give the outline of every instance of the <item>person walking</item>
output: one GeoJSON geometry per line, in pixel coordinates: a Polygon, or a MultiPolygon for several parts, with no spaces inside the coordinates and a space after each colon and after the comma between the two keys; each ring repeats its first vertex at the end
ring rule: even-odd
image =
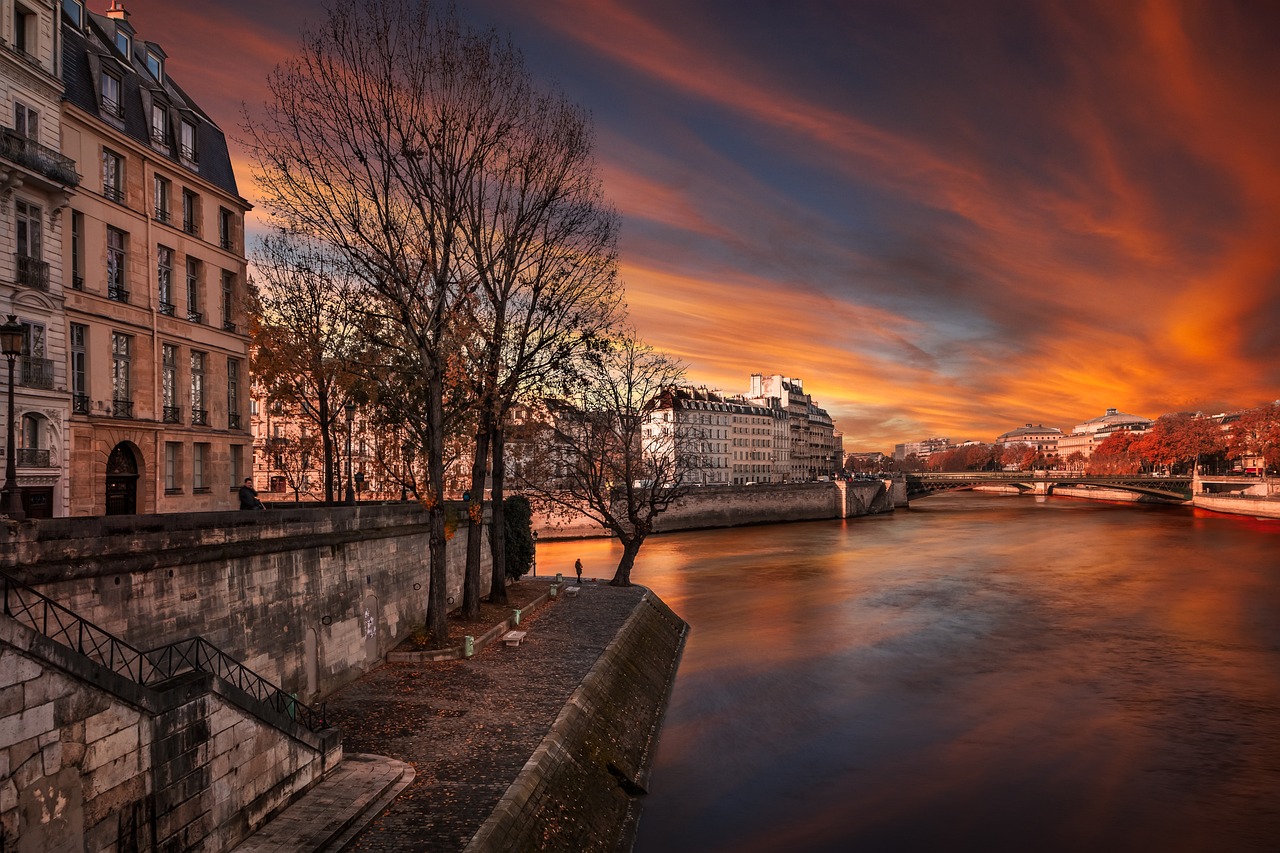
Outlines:
{"type": "Polygon", "coordinates": [[[578,558],[575,562],[575,569],[577,577],[577,581],[580,585],[582,581],[582,574],[583,568],[581,560],[578,558]]]}
{"type": "Polygon", "coordinates": [[[253,487],[252,482],[252,478],[246,477],[238,491],[240,505],[239,510],[255,510],[264,508],[258,497],[258,492],[253,487]]]}

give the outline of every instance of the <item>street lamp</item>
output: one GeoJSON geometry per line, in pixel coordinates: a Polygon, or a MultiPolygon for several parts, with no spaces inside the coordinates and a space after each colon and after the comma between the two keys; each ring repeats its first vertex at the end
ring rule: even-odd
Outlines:
{"type": "Polygon", "coordinates": [[[8,407],[5,481],[0,496],[0,508],[11,520],[22,520],[25,516],[16,487],[16,449],[15,445],[14,368],[16,357],[21,354],[25,338],[25,330],[22,324],[18,322],[15,315],[9,314],[6,323],[0,326],[0,349],[8,361],[8,407]]]}
{"type": "Polygon", "coordinates": [[[352,479],[352,454],[351,441],[355,406],[353,402],[347,402],[344,407],[347,424],[346,447],[346,482],[345,503],[349,505],[355,505],[355,496],[352,479]]]}
{"type": "Polygon", "coordinates": [[[412,474],[413,444],[406,440],[402,445],[402,456],[405,466],[405,474],[402,479],[401,490],[401,501],[407,501],[408,497],[408,485],[412,474]]]}

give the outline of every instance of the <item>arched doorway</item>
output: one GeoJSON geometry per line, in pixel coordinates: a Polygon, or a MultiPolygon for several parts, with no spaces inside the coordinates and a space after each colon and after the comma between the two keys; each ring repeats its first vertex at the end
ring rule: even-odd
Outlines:
{"type": "Polygon", "coordinates": [[[113,449],[107,461],[106,472],[106,515],[137,513],[137,485],[139,477],[137,457],[127,443],[122,442],[113,449]]]}

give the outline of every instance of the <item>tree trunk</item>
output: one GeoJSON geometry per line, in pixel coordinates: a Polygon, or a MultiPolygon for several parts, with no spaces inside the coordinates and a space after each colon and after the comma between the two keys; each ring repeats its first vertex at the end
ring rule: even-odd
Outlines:
{"type": "Polygon", "coordinates": [[[333,440],[329,415],[329,400],[327,394],[323,393],[319,396],[318,405],[318,412],[322,443],[324,495],[324,500],[330,504],[333,499],[333,457],[334,453],[333,440]]]}
{"type": "Polygon", "coordinates": [[[492,474],[492,517],[490,527],[490,545],[492,564],[490,602],[496,604],[507,604],[506,584],[504,506],[504,479],[505,475],[504,434],[500,418],[495,420],[491,432],[492,474]]]}
{"type": "Polygon", "coordinates": [[[445,520],[443,497],[444,472],[443,455],[444,438],[443,415],[443,382],[438,366],[432,363],[427,381],[428,467],[429,578],[427,616],[427,634],[432,648],[444,648],[448,641],[446,585],[447,587],[445,520]]]}
{"type": "Polygon", "coordinates": [[[480,583],[482,550],[484,490],[489,450],[491,416],[482,408],[476,433],[468,510],[469,520],[462,611],[462,619],[476,620],[480,613],[480,583]]]}
{"type": "Polygon", "coordinates": [[[636,535],[622,543],[624,550],[614,576],[610,582],[610,586],[631,587],[630,576],[635,560],[643,541],[644,536],[636,535]]]}

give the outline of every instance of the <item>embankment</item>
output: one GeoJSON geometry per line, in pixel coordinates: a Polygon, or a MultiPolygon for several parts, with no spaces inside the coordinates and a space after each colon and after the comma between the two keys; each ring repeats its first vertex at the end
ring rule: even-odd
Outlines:
{"type": "Polygon", "coordinates": [[[1198,494],[1192,499],[1195,507],[1222,513],[1248,516],[1257,518],[1280,519],[1280,498],[1248,495],[1230,495],[1198,494]]]}

